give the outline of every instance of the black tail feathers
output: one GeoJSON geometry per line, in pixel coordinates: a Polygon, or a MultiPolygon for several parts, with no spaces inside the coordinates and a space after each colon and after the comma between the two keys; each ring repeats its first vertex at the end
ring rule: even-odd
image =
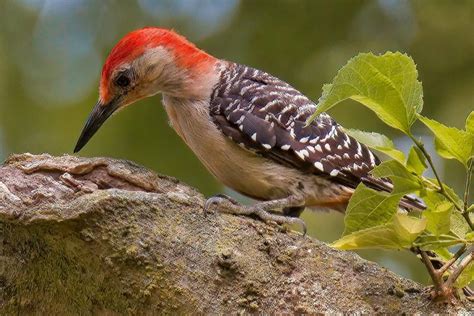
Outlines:
{"type": "MultiPolygon", "coordinates": [[[[389,179],[383,178],[376,178],[369,176],[362,178],[362,182],[367,186],[378,191],[392,192],[393,188],[393,185],[389,179]]],[[[425,203],[419,198],[413,195],[406,195],[401,199],[400,204],[400,208],[407,210],[422,210],[426,209],[425,203]]]]}

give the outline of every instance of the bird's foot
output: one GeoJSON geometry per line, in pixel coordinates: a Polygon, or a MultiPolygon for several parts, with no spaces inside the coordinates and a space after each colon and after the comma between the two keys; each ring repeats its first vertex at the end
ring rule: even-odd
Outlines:
{"type": "Polygon", "coordinates": [[[295,224],[301,226],[304,237],[306,234],[307,230],[305,222],[301,218],[276,214],[271,212],[275,208],[288,205],[288,202],[294,203],[299,201],[295,201],[293,197],[285,199],[258,203],[251,206],[242,205],[227,195],[219,194],[210,198],[205,202],[204,211],[207,214],[212,206],[216,205],[218,210],[229,214],[249,216],[254,215],[266,222],[275,222],[280,225],[285,224],[295,224]]]}
{"type": "Polygon", "coordinates": [[[217,194],[207,199],[204,205],[204,210],[205,214],[210,213],[210,208],[214,205],[223,205],[227,203],[229,203],[233,205],[240,205],[236,200],[225,194],[217,194]]]}

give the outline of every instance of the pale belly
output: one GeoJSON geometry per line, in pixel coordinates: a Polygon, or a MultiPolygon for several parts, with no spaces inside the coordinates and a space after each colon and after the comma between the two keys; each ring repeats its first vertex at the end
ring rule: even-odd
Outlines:
{"type": "Polygon", "coordinates": [[[172,126],[210,172],[222,183],[232,189],[250,197],[261,200],[269,200],[282,198],[295,194],[303,195],[307,206],[320,204],[332,197],[340,196],[343,187],[335,185],[327,180],[310,174],[305,174],[296,169],[287,167],[255,154],[241,147],[223,135],[212,122],[204,105],[180,103],[176,101],[165,97],[164,104],[172,126]]]}

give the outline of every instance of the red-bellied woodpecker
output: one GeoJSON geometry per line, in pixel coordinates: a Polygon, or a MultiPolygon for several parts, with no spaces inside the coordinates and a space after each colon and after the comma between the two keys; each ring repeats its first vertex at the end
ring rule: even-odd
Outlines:
{"type": "MultiPolygon", "coordinates": [[[[238,214],[255,214],[265,220],[273,220],[279,223],[296,222],[304,224],[298,217],[304,207],[329,208],[343,211],[356,186],[361,182],[377,190],[390,191],[392,186],[388,181],[373,178],[367,173],[380,162],[368,148],[351,137],[327,114],[321,114],[309,126],[305,126],[307,118],[315,111],[315,104],[300,92],[285,82],[263,71],[235,63],[218,59],[197,48],[183,37],[170,30],[149,27],[134,31],[126,35],[112,50],[103,67],[100,85],[100,98],[88,119],[74,151],[79,151],[112,113],[138,100],[162,92],[163,103],[173,128],[212,174],[225,185],[245,195],[261,201],[253,206],[241,206],[222,197],[209,198],[207,205],[220,201],[227,211],[238,214]],[[267,212],[279,208],[283,208],[283,216],[267,212]]],[[[402,202],[407,208],[411,205],[420,206],[418,201],[406,197],[402,202]]]]}

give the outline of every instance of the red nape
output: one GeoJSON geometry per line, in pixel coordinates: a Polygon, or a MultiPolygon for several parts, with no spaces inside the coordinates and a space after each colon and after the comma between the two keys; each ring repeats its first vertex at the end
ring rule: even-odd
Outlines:
{"type": "Polygon", "coordinates": [[[100,89],[101,101],[106,102],[109,97],[108,87],[111,74],[119,65],[133,60],[143,54],[147,49],[162,46],[168,48],[175,56],[178,65],[185,68],[198,70],[210,62],[214,60],[214,58],[198,48],[184,37],[171,30],[154,27],[146,27],[141,29],[133,31],[124,36],[114,47],[107,58],[102,70],[100,89]]]}

